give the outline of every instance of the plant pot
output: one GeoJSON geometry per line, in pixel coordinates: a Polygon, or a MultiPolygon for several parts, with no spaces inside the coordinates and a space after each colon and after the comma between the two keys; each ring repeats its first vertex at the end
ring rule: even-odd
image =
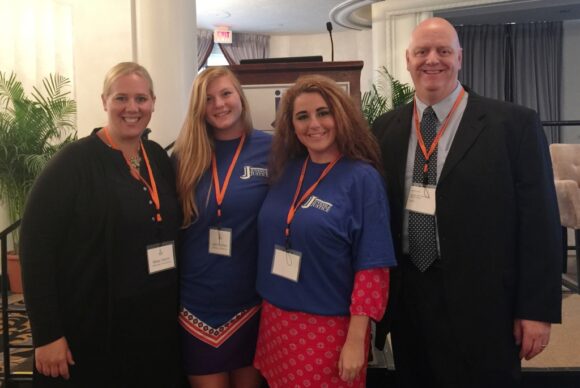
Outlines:
{"type": "Polygon", "coordinates": [[[21,293],[23,292],[21,272],[21,267],[18,255],[11,251],[8,255],[8,261],[7,266],[8,274],[10,289],[12,293],[21,293]]]}

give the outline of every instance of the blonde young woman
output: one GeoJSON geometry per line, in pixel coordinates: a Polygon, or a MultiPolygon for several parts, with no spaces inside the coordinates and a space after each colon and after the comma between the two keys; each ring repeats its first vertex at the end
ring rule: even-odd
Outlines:
{"type": "Polygon", "coordinates": [[[178,337],[175,317],[178,307],[178,279],[173,244],[179,230],[181,215],[176,197],[174,172],[168,155],[157,143],[141,138],[154,110],[155,98],[152,81],[146,69],[132,61],[116,64],[106,75],[101,98],[108,119],[105,127],[95,129],[92,134],[67,146],[56,155],[38,178],[29,196],[21,227],[21,251],[25,297],[30,319],[35,352],[34,387],[178,387],[180,378],[178,337]]]}
{"type": "Polygon", "coordinates": [[[267,161],[271,144],[271,136],[253,128],[247,102],[237,78],[226,68],[208,68],[194,80],[188,113],[175,147],[178,193],[184,216],[184,233],[180,251],[181,279],[181,310],[179,319],[182,329],[182,345],[185,370],[192,387],[259,387],[261,380],[259,373],[252,367],[259,321],[260,299],[255,290],[257,251],[256,217],[267,191],[267,161]]]}

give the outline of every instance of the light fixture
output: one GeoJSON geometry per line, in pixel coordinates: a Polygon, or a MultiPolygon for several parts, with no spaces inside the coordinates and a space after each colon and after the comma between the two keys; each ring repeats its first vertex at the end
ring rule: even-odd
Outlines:
{"type": "Polygon", "coordinates": [[[369,18],[362,18],[357,11],[364,7],[373,5],[371,4],[382,0],[348,0],[339,4],[330,10],[329,17],[331,21],[343,27],[358,30],[371,28],[372,24],[372,20],[369,18]]]}

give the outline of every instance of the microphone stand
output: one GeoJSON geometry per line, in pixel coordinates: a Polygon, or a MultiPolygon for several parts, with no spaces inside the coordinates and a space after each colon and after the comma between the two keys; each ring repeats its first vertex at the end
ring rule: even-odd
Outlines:
{"type": "Polygon", "coordinates": [[[326,26],[329,33],[331,44],[331,61],[334,62],[334,49],[332,33],[332,23],[327,21],[326,26]]]}

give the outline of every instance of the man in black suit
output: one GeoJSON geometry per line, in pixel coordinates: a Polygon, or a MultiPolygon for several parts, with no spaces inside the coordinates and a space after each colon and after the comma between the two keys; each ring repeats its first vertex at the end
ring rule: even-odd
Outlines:
{"type": "Polygon", "coordinates": [[[519,385],[521,371],[520,360],[533,358],[548,345],[551,325],[561,320],[561,232],[551,166],[546,140],[537,113],[527,108],[481,97],[459,83],[457,76],[461,66],[462,52],[455,29],[443,18],[431,18],[420,23],[413,32],[406,54],[407,66],[416,90],[414,102],[381,116],[372,126],[382,150],[392,218],[392,226],[400,267],[392,271],[391,298],[387,318],[378,329],[390,328],[399,386],[406,387],[514,387],[519,385]]]}

